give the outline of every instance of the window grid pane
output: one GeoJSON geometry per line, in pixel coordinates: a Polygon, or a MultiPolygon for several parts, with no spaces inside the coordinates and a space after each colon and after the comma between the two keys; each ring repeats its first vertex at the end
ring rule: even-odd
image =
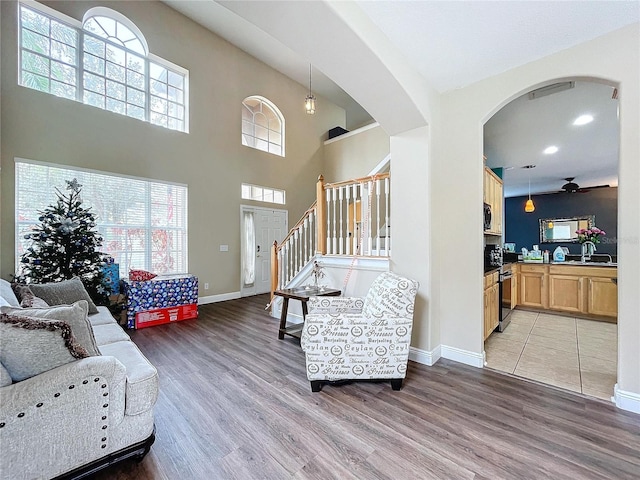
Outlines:
{"type": "Polygon", "coordinates": [[[285,203],[285,191],[279,189],[248,184],[242,183],[241,186],[241,199],[270,203],[274,203],[284,205],[285,203]]]}
{"type": "Polygon", "coordinates": [[[284,119],[278,111],[276,107],[272,106],[260,97],[248,97],[243,101],[242,114],[242,145],[254,148],[281,156],[284,156],[283,140],[284,136],[284,119]]]}
{"type": "Polygon", "coordinates": [[[102,15],[92,17],[85,22],[82,30],[61,22],[33,8],[20,5],[20,85],[95,106],[179,131],[186,131],[186,90],[188,76],[163,65],[146,60],[147,52],[143,43],[130,28],[118,20],[102,15]],[[78,68],[80,42],[83,60],[78,68]],[[80,70],[81,85],[77,85],[78,69],[80,70]],[[109,82],[105,89],[105,82],[108,78],[109,82]],[[117,88],[113,82],[120,83],[117,88]]]}
{"type": "Polygon", "coordinates": [[[64,192],[66,188],[65,181],[76,178],[82,186],[83,206],[90,207],[97,218],[97,227],[103,238],[102,251],[112,256],[120,266],[120,272],[125,276],[130,268],[148,269],[158,273],[187,273],[187,204],[188,192],[186,186],[165,184],[143,179],[127,178],[96,172],[79,171],[69,168],[16,161],[16,268],[19,268],[19,259],[30,243],[23,238],[27,232],[39,223],[38,218],[44,205],[50,205],[56,201],[55,186],[64,192]]]}

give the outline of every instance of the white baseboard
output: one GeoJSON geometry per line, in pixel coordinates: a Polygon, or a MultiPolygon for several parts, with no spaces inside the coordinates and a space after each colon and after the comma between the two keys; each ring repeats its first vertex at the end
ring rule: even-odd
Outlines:
{"type": "Polygon", "coordinates": [[[433,366],[439,359],[441,355],[440,346],[437,346],[434,350],[430,351],[423,350],[414,347],[410,347],[409,352],[409,359],[417,363],[429,366],[433,366]]]}
{"type": "Polygon", "coordinates": [[[484,357],[482,353],[476,353],[445,345],[441,345],[441,357],[459,362],[468,365],[480,368],[484,367],[484,357]]]}
{"type": "Polygon", "coordinates": [[[220,302],[228,300],[237,299],[241,298],[241,295],[239,291],[235,292],[231,292],[223,294],[214,295],[202,297],[198,297],[198,304],[200,305],[212,303],[220,302]]]}
{"type": "Polygon", "coordinates": [[[615,403],[618,408],[635,413],[640,414],[640,394],[632,392],[624,391],[619,389],[618,384],[615,384],[614,389],[614,396],[612,399],[615,403]]]}

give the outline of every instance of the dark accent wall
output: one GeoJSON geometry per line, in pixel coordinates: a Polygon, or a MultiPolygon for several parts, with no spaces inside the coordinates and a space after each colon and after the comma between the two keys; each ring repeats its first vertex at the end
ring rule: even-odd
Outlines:
{"type": "Polygon", "coordinates": [[[572,254],[580,254],[580,243],[540,243],[539,224],[539,219],[556,218],[563,218],[584,215],[595,215],[595,225],[606,232],[606,236],[601,238],[601,243],[597,245],[597,253],[605,253],[617,256],[617,209],[618,189],[614,187],[596,189],[582,193],[560,193],[540,195],[531,195],[536,209],[531,213],[525,213],[524,206],[528,196],[505,198],[505,242],[516,242],[516,252],[523,247],[531,249],[533,244],[539,244],[540,249],[552,251],[559,245],[568,247],[572,254]]]}

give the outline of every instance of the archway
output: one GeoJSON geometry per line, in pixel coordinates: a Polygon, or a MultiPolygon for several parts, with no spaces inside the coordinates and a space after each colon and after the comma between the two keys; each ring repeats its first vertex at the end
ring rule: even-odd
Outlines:
{"type": "MultiPolygon", "coordinates": [[[[484,245],[516,243],[516,251],[539,244],[541,250],[562,246],[572,252],[577,263],[570,266],[527,263],[513,263],[514,277],[499,286],[514,284],[518,293],[497,300],[505,306],[499,313],[500,327],[485,340],[486,367],[608,400],[612,397],[617,378],[617,325],[606,321],[615,321],[617,313],[617,288],[610,277],[617,277],[617,267],[608,265],[617,255],[617,184],[620,147],[617,90],[615,82],[591,78],[561,78],[538,84],[506,99],[487,116],[484,125],[484,151],[488,158],[487,165],[494,168],[503,179],[505,190],[505,227],[501,236],[484,236],[484,245]],[[608,231],[598,254],[591,259],[606,262],[595,267],[581,264],[580,247],[575,238],[554,241],[543,234],[542,226],[549,218],[562,219],[595,212],[595,223],[608,231]],[[569,195],[561,187],[567,178],[576,177],[582,187],[569,195]],[[527,214],[523,209],[527,194],[527,176],[530,182],[529,192],[537,209],[527,214]],[[537,168],[529,170],[519,168],[537,163],[537,168]],[[600,307],[601,302],[607,303],[607,311],[600,307]]],[[[516,260],[517,253],[505,254],[508,263],[516,260]]]]}

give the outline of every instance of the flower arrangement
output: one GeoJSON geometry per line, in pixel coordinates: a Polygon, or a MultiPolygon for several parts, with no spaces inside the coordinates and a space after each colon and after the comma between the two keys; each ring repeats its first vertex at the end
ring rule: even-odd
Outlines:
{"type": "Polygon", "coordinates": [[[606,232],[594,226],[588,229],[580,229],[575,232],[578,236],[578,240],[581,244],[587,241],[591,241],[592,243],[596,244],[600,243],[600,236],[606,235],[606,232]]]}

